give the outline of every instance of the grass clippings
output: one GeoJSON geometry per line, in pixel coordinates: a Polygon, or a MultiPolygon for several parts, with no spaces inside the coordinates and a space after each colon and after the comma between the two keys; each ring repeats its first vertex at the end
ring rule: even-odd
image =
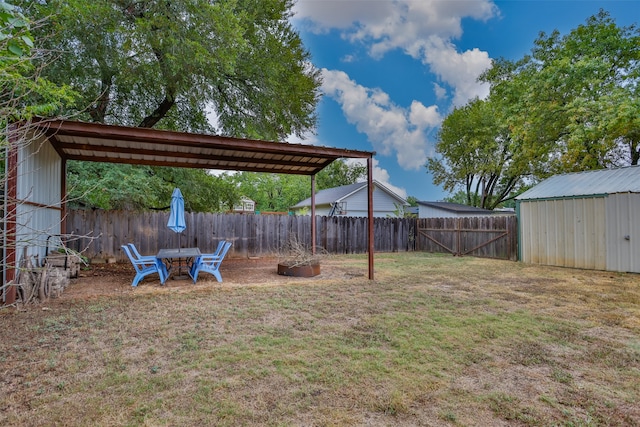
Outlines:
{"type": "MultiPolygon", "coordinates": [[[[332,425],[449,425],[453,426],[548,425],[577,426],[640,425],[640,275],[534,266],[506,261],[412,253],[376,254],[376,281],[365,279],[367,256],[340,256],[323,262],[321,277],[277,282],[264,273],[245,276],[244,281],[207,282],[179,292],[150,292],[145,281],[134,291],[86,299],[65,298],[40,306],[0,310],[0,426],[58,425],[73,426],[332,425]]],[[[122,286],[130,286],[130,277],[122,279],[122,286]]],[[[94,276],[80,281],[100,280],[94,276]]]]}

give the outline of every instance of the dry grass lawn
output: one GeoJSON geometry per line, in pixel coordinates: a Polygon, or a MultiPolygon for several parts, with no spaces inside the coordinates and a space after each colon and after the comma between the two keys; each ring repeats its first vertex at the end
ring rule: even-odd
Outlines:
{"type": "Polygon", "coordinates": [[[640,425],[640,275],[587,271],[527,265],[514,262],[413,253],[376,255],[376,281],[366,280],[367,256],[339,256],[324,261],[322,275],[308,279],[277,277],[273,260],[228,261],[220,268],[225,282],[220,285],[207,275],[196,285],[176,280],[161,288],[154,277],[143,281],[136,290],[129,286],[134,271],[127,265],[98,267],[72,283],[62,297],[37,306],[0,309],[0,426],[304,426],[405,425],[496,426],[507,425],[560,426],[640,425]]]}

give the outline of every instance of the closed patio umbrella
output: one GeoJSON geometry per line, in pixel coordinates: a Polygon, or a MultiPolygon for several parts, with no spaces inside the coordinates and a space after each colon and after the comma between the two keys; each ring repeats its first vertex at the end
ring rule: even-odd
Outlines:
{"type": "Polygon", "coordinates": [[[178,248],[181,249],[180,239],[181,233],[186,229],[186,225],[184,213],[184,200],[181,192],[179,188],[175,188],[172,195],[170,206],[170,214],[167,226],[172,230],[177,233],[179,233],[179,241],[178,248]]]}
{"type": "MultiPolygon", "coordinates": [[[[177,233],[179,237],[178,242],[178,252],[181,248],[181,234],[186,228],[186,223],[184,213],[184,201],[183,196],[179,188],[175,188],[173,191],[170,206],[170,213],[167,225],[170,229],[177,233]]],[[[181,274],[181,262],[179,257],[178,262],[178,277],[174,277],[174,279],[179,278],[184,278],[181,274]]]]}

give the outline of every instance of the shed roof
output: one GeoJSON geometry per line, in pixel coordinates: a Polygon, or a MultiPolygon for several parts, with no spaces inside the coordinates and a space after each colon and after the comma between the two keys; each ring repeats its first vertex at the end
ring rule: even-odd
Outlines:
{"type": "Polygon", "coordinates": [[[492,214],[493,211],[485,209],[467,205],[449,202],[436,202],[418,201],[417,204],[425,206],[440,209],[447,211],[458,213],[488,214],[492,214]]]}
{"type": "Polygon", "coordinates": [[[39,131],[44,132],[54,148],[62,158],[74,160],[210,169],[237,170],[306,175],[314,175],[335,160],[341,158],[371,158],[375,153],[371,152],[298,144],[235,138],[213,135],[195,134],[144,128],[118,126],[62,120],[44,121],[33,123],[39,131]]]}
{"type": "MultiPolygon", "coordinates": [[[[367,182],[359,182],[357,183],[321,190],[317,192],[316,191],[315,200],[316,205],[324,205],[342,201],[353,194],[367,188],[367,182]]],[[[379,188],[398,200],[403,205],[409,204],[405,200],[375,180],[373,182],[373,186],[379,188]]],[[[311,198],[308,198],[291,207],[295,209],[311,205],[311,198]]]]}
{"type": "Polygon", "coordinates": [[[518,200],[542,199],[602,195],[620,193],[640,193],[640,165],[621,168],[596,170],[556,175],[548,178],[515,198],[518,200]]]}

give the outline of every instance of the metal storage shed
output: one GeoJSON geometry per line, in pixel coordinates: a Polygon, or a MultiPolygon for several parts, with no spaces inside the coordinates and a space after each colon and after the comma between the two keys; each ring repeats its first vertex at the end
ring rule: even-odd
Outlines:
{"type": "Polygon", "coordinates": [[[519,259],[524,262],[548,265],[600,270],[640,273],[640,165],[630,167],[556,175],[540,183],[516,198],[516,209],[519,227],[519,259]]]}

